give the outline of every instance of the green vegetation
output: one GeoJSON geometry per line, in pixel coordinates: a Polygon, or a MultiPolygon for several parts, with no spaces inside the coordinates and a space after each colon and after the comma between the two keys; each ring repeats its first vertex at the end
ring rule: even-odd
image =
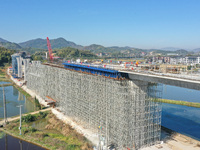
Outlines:
{"type": "Polygon", "coordinates": [[[32,122],[36,120],[36,116],[34,115],[29,114],[27,115],[22,117],[22,121],[26,123],[32,122]]]}
{"type": "Polygon", "coordinates": [[[7,78],[5,71],[6,73],[6,69],[7,67],[6,66],[2,67],[4,66],[0,66],[0,81],[10,82],[10,80],[11,79],[7,78]]]}
{"type": "Polygon", "coordinates": [[[9,50],[3,47],[0,47],[0,66],[4,66],[4,63],[11,63],[11,55],[16,51],[12,50],[9,50]]]}
{"type": "Polygon", "coordinates": [[[4,87],[13,85],[13,83],[10,83],[6,84],[0,84],[0,87],[4,87]]]}
{"type": "Polygon", "coordinates": [[[39,112],[39,114],[33,115],[29,114],[25,116],[22,117],[22,122],[29,123],[35,121],[39,119],[41,119],[45,118],[48,114],[48,112],[39,112]]]}
{"type": "Polygon", "coordinates": [[[8,42],[0,42],[0,47],[4,47],[8,49],[17,50],[21,49],[21,46],[17,45],[19,44],[8,42]]]}
{"type": "Polygon", "coordinates": [[[22,119],[22,134],[23,135],[19,136],[19,130],[18,128],[19,124],[19,120],[14,121],[9,123],[3,130],[4,131],[9,133],[7,134],[10,134],[19,138],[23,138],[21,139],[26,140],[29,142],[32,142],[42,146],[45,148],[53,150],[58,150],[56,149],[63,150],[69,150],[67,149],[74,150],[82,150],[80,149],[88,150],[92,150],[92,147],[90,143],[83,136],[78,133],[68,125],[59,120],[52,114],[48,112],[41,112],[38,114],[32,115],[28,115],[22,119]],[[30,127],[30,123],[34,123],[35,120],[39,121],[41,119],[47,119],[48,123],[44,129],[40,130],[31,126],[30,127]]]}
{"type": "Polygon", "coordinates": [[[4,136],[4,133],[0,131],[0,138],[1,140],[4,136]]]}
{"type": "Polygon", "coordinates": [[[35,103],[36,107],[40,109],[41,111],[42,107],[37,98],[35,96],[35,103]]]}
{"type": "Polygon", "coordinates": [[[174,100],[162,99],[153,99],[153,101],[158,102],[167,103],[171,104],[182,105],[192,107],[200,108],[200,103],[191,102],[183,101],[174,100]]]}
{"type": "Polygon", "coordinates": [[[191,70],[192,66],[187,66],[187,70],[191,70]]]}
{"type": "Polygon", "coordinates": [[[31,47],[25,47],[27,48],[22,48],[21,51],[25,51],[31,54],[33,54],[39,52],[46,52],[48,50],[46,49],[33,48],[31,47]]]}
{"type": "Polygon", "coordinates": [[[97,56],[89,51],[83,50],[79,50],[74,48],[68,47],[67,48],[57,49],[55,51],[57,56],[64,58],[97,58],[97,56]]]}
{"type": "Polygon", "coordinates": [[[43,62],[44,61],[43,56],[44,58],[46,54],[45,53],[46,51],[41,52],[39,51],[37,52],[36,52],[32,55],[31,56],[32,60],[42,61],[43,62]]]}

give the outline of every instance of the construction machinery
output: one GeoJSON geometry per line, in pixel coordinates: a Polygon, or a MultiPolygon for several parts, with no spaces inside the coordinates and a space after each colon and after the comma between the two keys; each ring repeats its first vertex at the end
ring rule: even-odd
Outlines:
{"type": "Polygon", "coordinates": [[[48,37],[47,38],[47,46],[48,48],[50,61],[53,61],[53,57],[51,45],[48,37]]]}

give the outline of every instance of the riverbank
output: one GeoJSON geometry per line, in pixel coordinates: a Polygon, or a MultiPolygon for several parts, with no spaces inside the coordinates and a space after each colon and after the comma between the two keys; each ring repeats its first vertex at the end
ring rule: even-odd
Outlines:
{"type": "Polygon", "coordinates": [[[0,81],[9,82],[10,80],[10,79],[6,77],[6,67],[2,67],[1,65],[0,70],[0,81]]]}
{"type": "Polygon", "coordinates": [[[199,150],[200,148],[200,141],[194,139],[189,137],[182,134],[180,134],[174,131],[169,129],[162,126],[161,129],[162,129],[161,138],[161,144],[154,145],[149,147],[143,148],[141,150],[173,150],[199,150]]]}
{"type": "Polygon", "coordinates": [[[19,130],[18,128],[19,124],[19,120],[12,121],[3,128],[1,128],[1,130],[15,137],[22,139],[26,141],[40,146],[46,149],[57,150],[57,149],[62,150],[68,149],[81,150],[81,149],[88,150],[92,150],[92,146],[88,140],[82,135],[77,132],[70,126],[65,124],[61,121],[58,119],[50,112],[48,114],[43,112],[39,112],[38,114],[30,115],[25,116],[27,117],[22,117],[22,135],[19,135],[19,130]],[[30,123],[34,123],[35,120],[45,119],[43,118],[47,119],[48,123],[44,128],[44,129],[40,130],[31,126],[30,127],[30,123]]]}
{"type": "Polygon", "coordinates": [[[183,101],[174,100],[164,99],[154,99],[153,101],[157,102],[168,103],[169,104],[182,105],[190,107],[193,107],[200,108],[200,103],[191,102],[183,101]]]}
{"type": "Polygon", "coordinates": [[[5,84],[0,84],[0,87],[12,86],[14,84],[12,83],[9,83],[5,84]]]}

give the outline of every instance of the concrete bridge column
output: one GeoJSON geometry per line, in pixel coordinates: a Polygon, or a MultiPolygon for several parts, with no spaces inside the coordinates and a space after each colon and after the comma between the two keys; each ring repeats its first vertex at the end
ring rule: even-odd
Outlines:
{"type": "Polygon", "coordinates": [[[22,78],[22,58],[20,57],[15,58],[17,59],[18,73],[18,77],[21,78],[22,78]]]}

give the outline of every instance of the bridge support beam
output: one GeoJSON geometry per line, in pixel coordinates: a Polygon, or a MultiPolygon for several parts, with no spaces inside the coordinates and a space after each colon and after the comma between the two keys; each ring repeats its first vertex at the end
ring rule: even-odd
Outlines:
{"type": "Polygon", "coordinates": [[[200,90],[200,81],[191,80],[187,79],[183,79],[172,77],[159,76],[157,75],[146,74],[131,72],[127,72],[128,76],[131,80],[137,80],[150,82],[159,83],[170,85],[186,88],[191,89],[200,90]]]}

